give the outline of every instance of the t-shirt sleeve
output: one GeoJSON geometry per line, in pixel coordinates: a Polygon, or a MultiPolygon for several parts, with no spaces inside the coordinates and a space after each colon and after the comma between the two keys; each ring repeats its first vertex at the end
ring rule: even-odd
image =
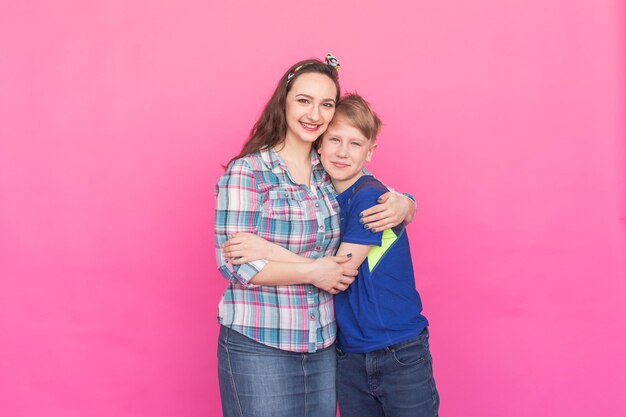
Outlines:
{"type": "Polygon", "coordinates": [[[342,236],[341,241],[349,243],[380,246],[382,241],[382,232],[373,232],[365,228],[360,222],[360,213],[365,210],[377,204],[377,200],[385,191],[370,187],[359,189],[352,197],[347,212],[341,214],[345,214],[346,218],[344,230],[342,230],[342,236]]]}

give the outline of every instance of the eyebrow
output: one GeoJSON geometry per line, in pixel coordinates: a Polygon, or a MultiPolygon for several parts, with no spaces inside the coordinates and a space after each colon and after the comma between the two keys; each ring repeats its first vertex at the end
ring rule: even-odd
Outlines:
{"type": "MultiPolygon", "coordinates": [[[[311,99],[315,98],[307,94],[303,93],[298,93],[300,94],[296,94],[295,97],[299,97],[301,96],[310,99],[311,99]]],[[[322,100],[323,101],[332,101],[334,104],[335,100],[334,98],[327,98],[322,100]]]]}

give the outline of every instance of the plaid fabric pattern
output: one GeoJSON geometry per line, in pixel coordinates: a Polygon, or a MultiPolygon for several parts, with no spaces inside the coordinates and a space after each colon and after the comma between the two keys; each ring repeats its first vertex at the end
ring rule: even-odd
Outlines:
{"type": "Polygon", "coordinates": [[[297,184],[291,179],[286,166],[274,150],[268,149],[233,161],[216,185],[215,242],[219,272],[230,281],[218,306],[218,319],[220,323],[261,343],[284,350],[299,352],[312,352],[329,346],[335,341],[336,333],[332,295],[311,285],[269,286],[256,286],[249,283],[250,279],[268,263],[264,260],[238,265],[225,262],[219,247],[233,234],[239,232],[250,232],[306,257],[315,258],[334,255],[340,241],[339,220],[339,206],[335,199],[335,191],[315,152],[310,153],[313,166],[311,188],[297,184]]]}

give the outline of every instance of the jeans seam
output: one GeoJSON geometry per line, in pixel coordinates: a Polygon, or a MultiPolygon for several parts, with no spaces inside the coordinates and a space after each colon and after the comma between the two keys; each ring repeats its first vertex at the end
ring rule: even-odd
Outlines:
{"type": "Polygon", "coordinates": [[[228,363],[230,380],[233,394],[234,392],[235,402],[236,402],[240,417],[244,417],[236,385],[233,374],[230,353],[228,343],[228,338],[230,334],[230,331],[228,331],[225,340],[225,351],[226,349],[228,363]]]}
{"type": "Polygon", "coordinates": [[[433,409],[433,417],[438,417],[439,400],[434,379],[434,375],[432,365],[432,357],[429,352],[428,356],[429,356],[427,363],[429,366],[430,383],[432,399],[433,409]]]}
{"type": "Polygon", "coordinates": [[[305,417],[308,417],[308,413],[307,396],[308,398],[307,373],[305,363],[306,359],[307,359],[306,355],[302,355],[302,364],[304,380],[304,413],[305,417]]]}

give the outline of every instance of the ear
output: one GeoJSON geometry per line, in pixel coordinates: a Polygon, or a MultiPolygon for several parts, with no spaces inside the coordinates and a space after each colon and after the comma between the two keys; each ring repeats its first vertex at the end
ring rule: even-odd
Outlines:
{"type": "Polygon", "coordinates": [[[375,143],[372,145],[371,145],[368,151],[366,158],[366,162],[370,162],[374,153],[375,149],[377,148],[377,144],[375,143]]]}

